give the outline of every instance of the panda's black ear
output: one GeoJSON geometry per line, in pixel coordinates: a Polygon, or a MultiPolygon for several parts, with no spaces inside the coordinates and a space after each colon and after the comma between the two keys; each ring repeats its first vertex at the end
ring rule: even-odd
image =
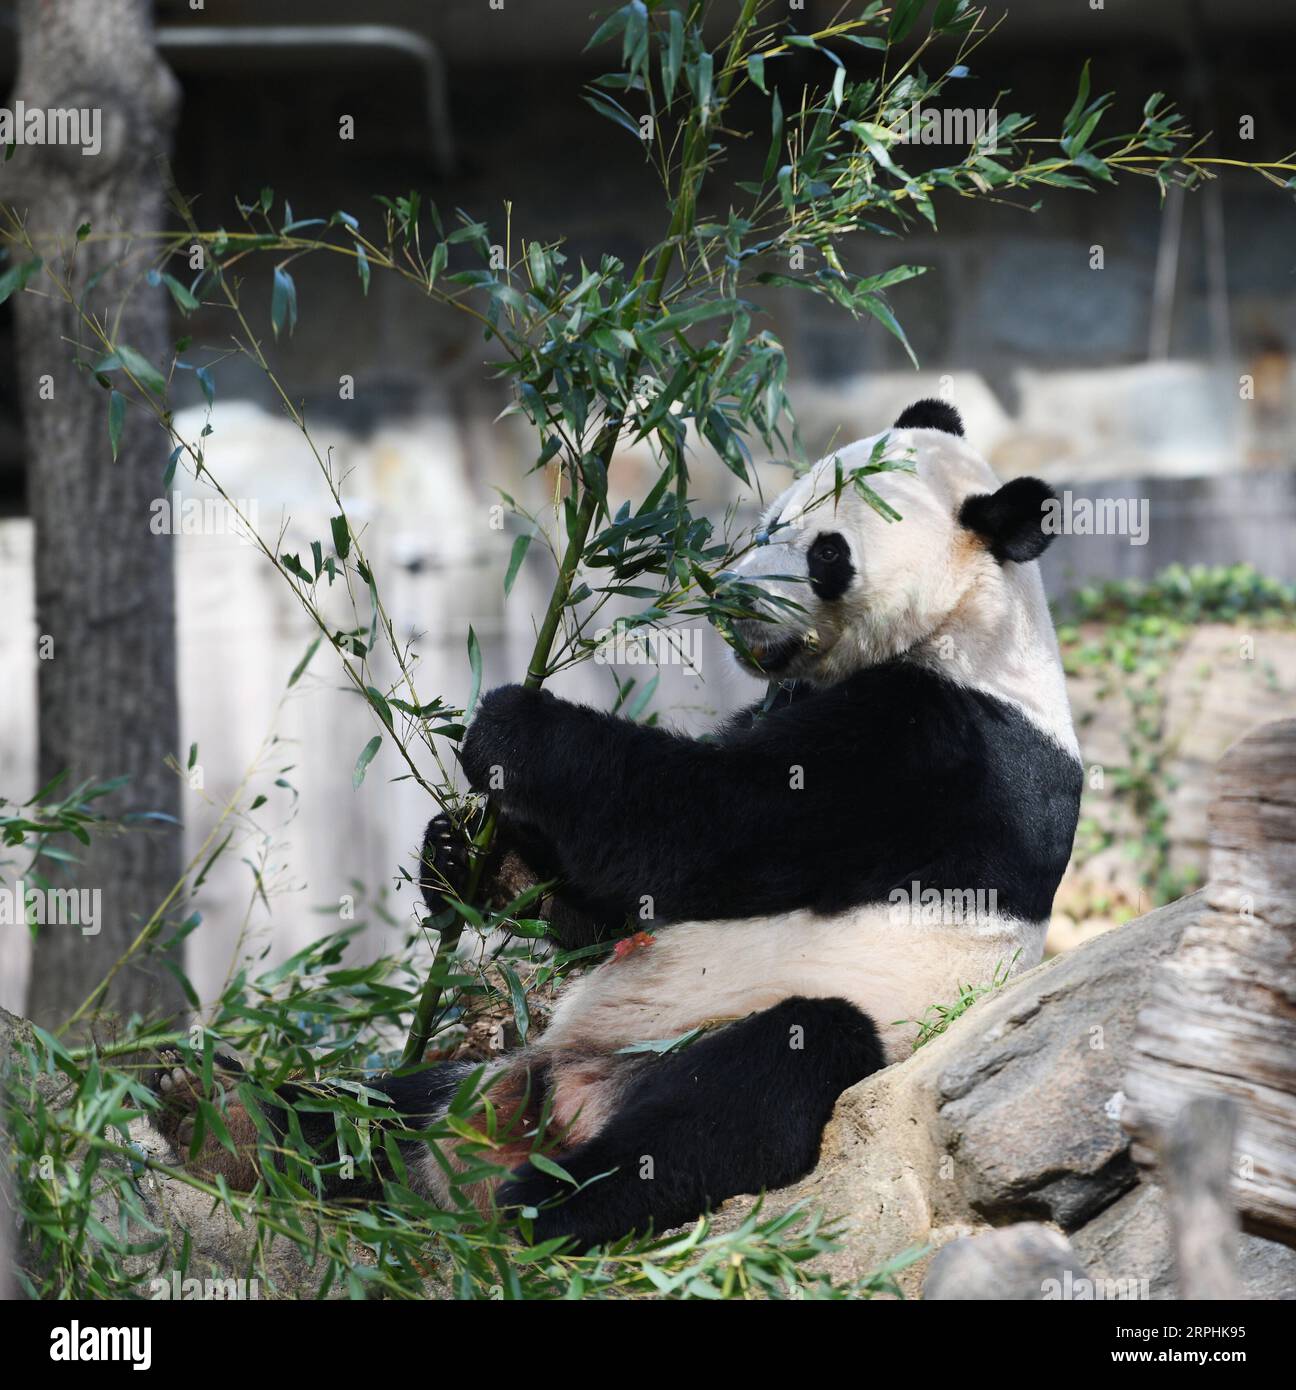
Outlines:
{"type": "Polygon", "coordinates": [[[931,428],[961,437],[964,433],[962,421],[957,408],[945,401],[934,398],[925,398],[910,405],[897,417],[893,428],[931,428]]]}
{"type": "Polygon", "coordinates": [[[999,561],[1025,562],[1037,559],[1053,540],[1053,533],[1044,529],[1045,506],[1056,499],[1056,494],[1047,484],[1033,477],[1020,477],[1005,484],[995,492],[971,496],[963,502],[959,515],[960,523],[985,539],[992,555],[999,561]]]}

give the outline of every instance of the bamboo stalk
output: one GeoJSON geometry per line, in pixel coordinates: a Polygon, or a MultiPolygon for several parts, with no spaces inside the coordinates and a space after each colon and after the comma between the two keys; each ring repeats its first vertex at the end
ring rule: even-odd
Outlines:
{"type": "MultiPolygon", "coordinates": [[[[667,234],[656,254],[642,303],[650,314],[660,307],[667,277],[682,235],[690,222],[706,171],[706,127],[697,108],[691,112],[683,143],[679,185],[667,234]]],[[[528,689],[539,689],[546,677],[552,648],[590,530],[598,509],[597,495],[587,487],[582,491],[575,519],[523,682],[528,689]]],[[[426,1050],[442,994],[433,968],[421,992],[401,1061],[402,1066],[418,1064],[426,1050]]],[[[745,0],[731,37],[725,67],[717,86],[716,111],[724,107],[742,45],[757,16],[762,0],[745,0]]],[[[464,901],[473,906],[480,891],[486,862],[498,825],[498,809],[491,805],[474,840],[473,860],[464,901]]],[[[624,422],[620,418],[606,422],[593,451],[606,473],[624,422]]],[[[456,950],[464,928],[461,920],[447,926],[438,943],[438,959],[456,950]]],[[[633,381],[642,357],[637,352],[627,360],[627,380],[633,381]]],[[[579,473],[573,467],[573,486],[579,473]]]]}

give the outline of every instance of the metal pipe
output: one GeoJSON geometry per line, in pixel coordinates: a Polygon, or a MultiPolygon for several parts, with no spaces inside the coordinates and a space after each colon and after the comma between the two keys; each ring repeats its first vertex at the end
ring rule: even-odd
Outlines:
{"type": "Polygon", "coordinates": [[[1170,356],[1176,292],[1180,262],[1184,205],[1184,191],[1180,184],[1172,183],[1168,189],[1162,211],[1155,267],[1150,320],[1148,356],[1152,360],[1164,360],[1170,356]]]}
{"type": "Polygon", "coordinates": [[[275,25],[227,25],[161,26],[156,29],[156,46],[169,57],[199,51],[347,49],[363,48],[384,50],[413,59],[423,69],[429,142],[435,168],[439,174],[448,174],[453,166],[453,144],[446,93],[444,64],[439,49],[430,39],[411,30],[391,25],[365,24],[305,25],[275,25]]]}

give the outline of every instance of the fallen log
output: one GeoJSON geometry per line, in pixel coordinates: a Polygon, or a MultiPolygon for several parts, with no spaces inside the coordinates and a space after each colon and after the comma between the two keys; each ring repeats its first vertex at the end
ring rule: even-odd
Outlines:
{"type": "Polygon", "coordinates": [[[1145,1004],[1139,1014],[1125,1081],[1121,1122],[1131,1136],[1135,1164],[1154,1168],[1180,1111],[1196,1097],[1223,1097],[1238,1104],[1238,1135],[1230,1189],[1245,1231],[1296,1246],[1296,719],[1262,725],[1230,749],[1219,762],[1210,814],[1210,859],[1204,911],[1187,926],[1175,951],[1156,965],[1145,1004]]]}

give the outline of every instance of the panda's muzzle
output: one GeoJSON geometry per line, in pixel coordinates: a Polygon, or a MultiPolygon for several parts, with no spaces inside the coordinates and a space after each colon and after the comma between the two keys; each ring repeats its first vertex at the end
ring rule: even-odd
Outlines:
{"type": "Polygon", "coordinates": [[[740,665],[753,674],[764,678],[792,673],[804,658],[813,656],[820,646],[820,634],[810,622],[819,595],[813,592],[816,576],[799,550],[788,544],[765,544],[741,559],[736,571],[760,589],[760,597],[747,615],[733,623],[734,632],[746,650],[735,649],[740,665]]]}
{"type": "Polygon", "coordinates": [[[747,647],[747,653],[738,653],[739,661],[754,674],[768,676],[782,674],[802,655],[818,648],[818,633],[813,629],[789,632],[770,623],[750,623],[742,625],[741,635],[747,647]]]}

